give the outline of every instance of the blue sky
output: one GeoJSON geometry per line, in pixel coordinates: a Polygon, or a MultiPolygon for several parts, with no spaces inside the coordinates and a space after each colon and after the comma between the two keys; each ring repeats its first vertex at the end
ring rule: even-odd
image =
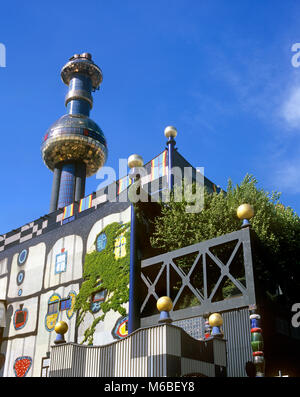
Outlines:
{"type": "MultiPolygon", "coordinates": [[[[60,69],[74,53],[90,52],[103,72],[103,83],[94,96],[94,107],[90,115],[103,130],[108,141],[109,155],[107,165],[118,168],[118,158],[127,158],[132,152],[142,155],[146,163],[165,147],[164,128],[169,124],[178,128],[177,146],[181,154],[195,166],[204,167],[206,176],[225,190],[229,178],[239,184],[247,173],[253,174],[265,190],[282,192],[281,202],[300,212],[300,69],[292,65],[292,44],[300,42],[299,20],[300,10],[299,0],[242,0],[151,0],[91,0],[87,2],[67,1],[54,1],[6,2],[1,6],[0,23],[0,42],[6,46],[6,68],[0,68],[0,132],[1,136],[0,155],[1,179],[0,202],[0,234],[8,232],[48,213],[53,174],[43,165],[40,152],[41,140],[49,126],[65,113],[64,98],[67,88],[60,79],[60,69]]],[[[94,175],[87,180],[86,194],[95,191],[100,182],[94,175]]]]}

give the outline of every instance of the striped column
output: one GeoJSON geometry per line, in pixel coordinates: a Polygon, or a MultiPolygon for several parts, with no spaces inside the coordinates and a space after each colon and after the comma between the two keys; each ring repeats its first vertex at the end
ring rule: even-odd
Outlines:
{"type": "Polygon", "coordinates": [[[209,323],[209,320],[208,315],[205,319],[204,332],[204,338],[207,339],[211,337],[212,328],[209,323]]]}
{"type": "Polygon", "coordinates": [[[250,308],[250,313],[251,335],[251,344],[253,352],[253,362],[255,366],[256,370],[256,377],[264,377],[265,373],[265,361],[263,352],[263,348],[264,344],[263,341],[262,330],[260,326],[260,322],[261,318],[259,314],[256,313],[256,308],[252,307],[254,308],[250,308]]]}

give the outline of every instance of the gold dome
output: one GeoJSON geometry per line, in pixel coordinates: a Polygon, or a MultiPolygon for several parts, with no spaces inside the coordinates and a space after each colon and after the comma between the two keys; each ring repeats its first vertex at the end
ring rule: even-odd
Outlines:
{"type": "Polygon", "coordinates": [[[62,321],[58,322],[55,326],[55,332],[62,335],[65,334],[68,330],[68,326],[66,322],[62,321]]]}
{"type": "Polygon", "coordinates": [[[223,320],[221,315],[218,313],[214,313],[209,316],[209,325],[212,327],[219,327],[223,324],[223,320]]]}
{"type": "Polygon", "coordinates": [[[168,296],[162,296],[164,297],[160,297],[157,301],[157,308],[160,312],[163,311],[167,311],[167,312],[171,311],[173,306],[172,301],[168,296]]]}
{"type": "Polygon", "coordinates": [[[249,204],[243,204],[239,206],[237,210],[237,215],[239,219],[251,219],[254,215],[254,211],[253,207],[249,204]]]}
{"type": "Polygon", "coordinates": [[[168,138],[171,137],[175,138],[177,135],[177,130],[176,128],[172,126],[167,126],[169,127],[166,127],[164,131],[164,135],[168,138]]]}
{"type": "Polygon", "coordinates": [[[143,159],[140,155],[136,154],[132,154],[128,159],[128,167],[130,168],[139,167],[143,167],[144,164],[143,159]]]}

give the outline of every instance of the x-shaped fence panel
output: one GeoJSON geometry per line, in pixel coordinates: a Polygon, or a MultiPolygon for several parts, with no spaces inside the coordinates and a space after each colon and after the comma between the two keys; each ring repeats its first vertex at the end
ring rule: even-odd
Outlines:
{"type": "Polygon", "coordinates": [[[141,300],[140,313],[142,326],[147,326],[157,321],[158,313],[154,303],[163,295],[170,296],[173,302],[172,319],[177,320],[216,311],[230,310],[235,308],[248,306],[255,303],[255,296],[250,236],[249,227],[234,232],[144,260],[141,264],[141,278],[145,292],[141,300]],[[191,304],[186,304],[187,299],[191,304]]]}

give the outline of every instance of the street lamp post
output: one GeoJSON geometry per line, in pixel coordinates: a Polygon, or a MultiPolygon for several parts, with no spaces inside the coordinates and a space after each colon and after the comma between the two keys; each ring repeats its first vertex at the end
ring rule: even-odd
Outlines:
{"type": "MultiPolygon", "coordinates": [[[[128,334],[130,334],[134,331],[139,328],[140,322],[139,310],[138,289],[139,268],[137,259],[136,244],[136,216],[134,207],[134,203],[131,203],[131,224],[130,247],[130,269],[129,292],[129,306],[128,329],[128,334]]],[[[131,188],[134,183],[138,182],[140,178],[139,167],[143,167],[144,163],[142,157],[136,154],[132,154],[128,159],[128,167],[130,168],[129,177],[132,182],[131,188]]]]}
{"type": "Polygon", "coordinates": [[[164,133],[165,137],[169,138],[168,139],[167,143],[168,147],[168,188],[170,192],[173,190],[174,184],[174,176],[172,172],[173,163],[174,151],[175,146],[176,142],[174,138],[177,136],[177,132],[176,128],[172,126],[169,126],[165,128],[164,133]]]}

